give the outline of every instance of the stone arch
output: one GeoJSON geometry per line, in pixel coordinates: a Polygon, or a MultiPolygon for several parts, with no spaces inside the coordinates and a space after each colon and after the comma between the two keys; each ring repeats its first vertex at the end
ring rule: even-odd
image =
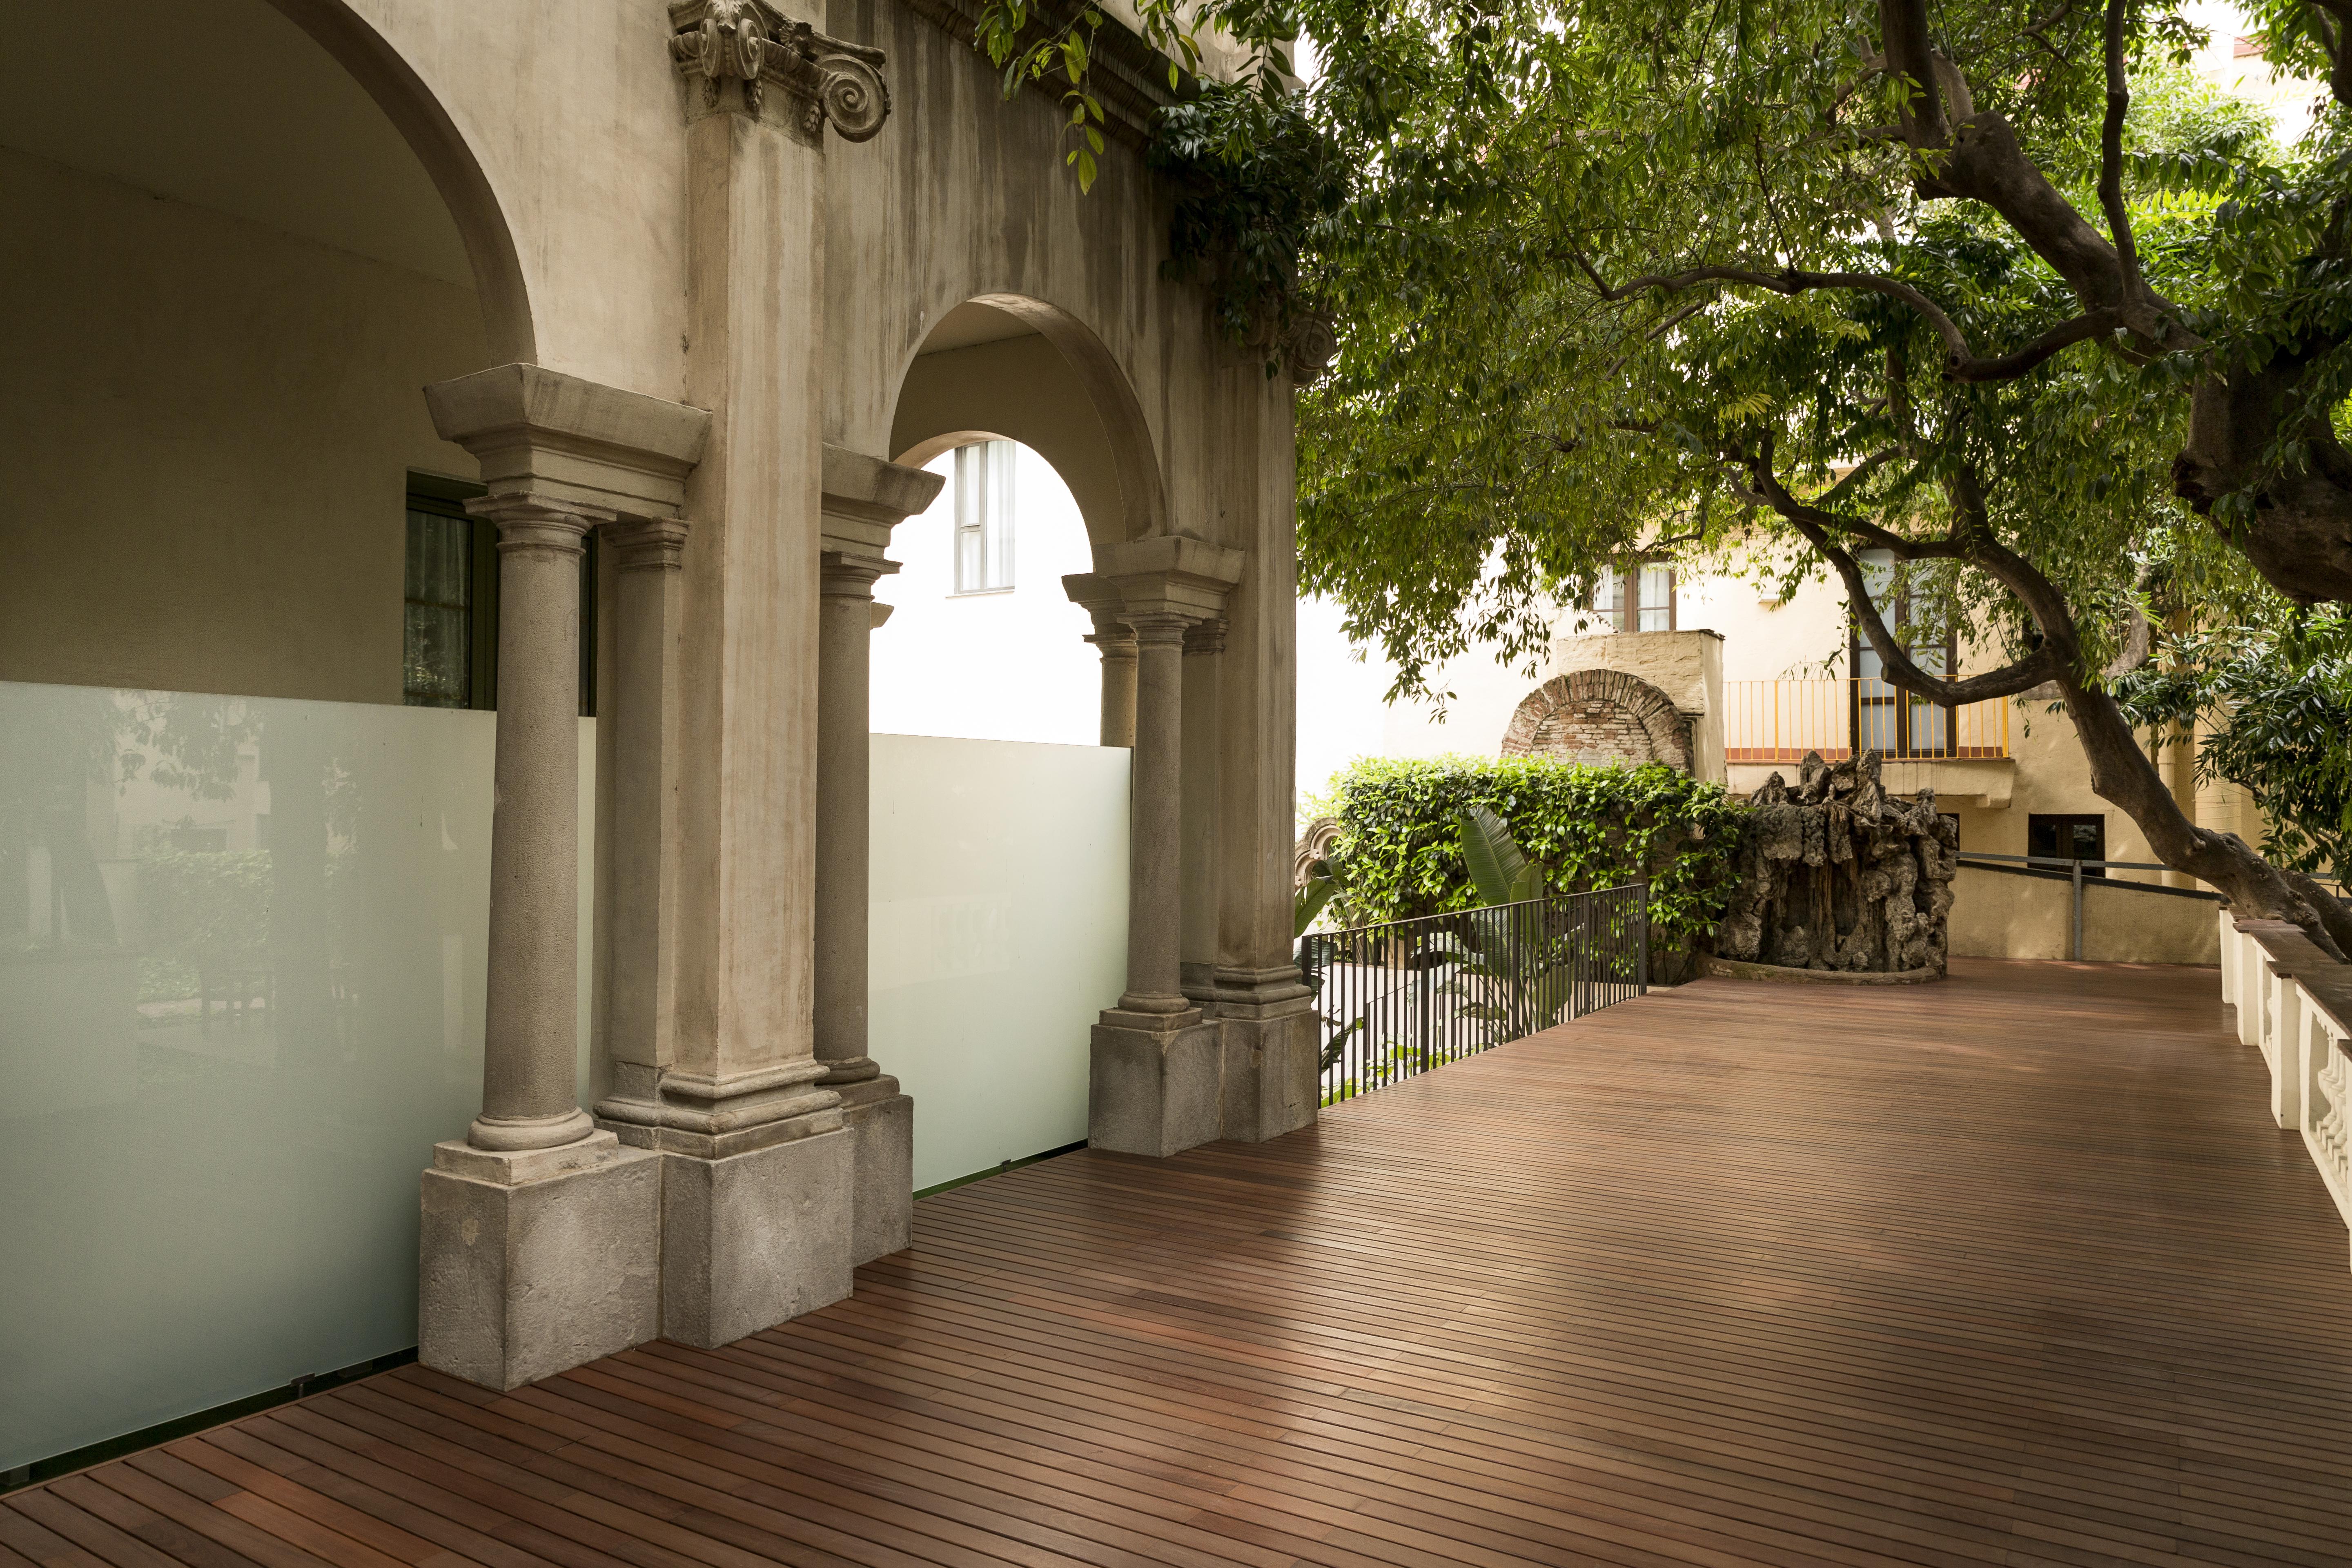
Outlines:
{"type": "Polygon", "coordinates": [[[989,292],[971,298],[944,321],[979,322],[980,341],[943,349],[919,347],[903,371],[890,440],[893,461],[916,468],[952,447],[990,437],[1019,441],[1046,459],[1067,484],[1083,517],[1097,560],[1112,545],[1168,531],[1166,498],[1155,448],[1135,388],[1098,335],[1066,310],[1025,296],[989,292]]]}
{"type": "Polygon", "coordinates": [[[1657,688],[1623,671],[1598,668],[1571,672],[1546,681],[1518,704],[1502,739],[1502,754],[1508,756],[1541,755],[1592,764],[1664,763],[1687,773],[1693,770],[1694,753],[1691,721],[1657,688]]]}
{"type": "Polygon", "coordinates": [[[483,168],[446,109],[406,59],[344,0],[268,0],[268,4],[308,35],[361,86],[414,153],[446,206],[467,249],[493,363],[537,363],[536,332],[521,262],[509,223],[483,168]]]}

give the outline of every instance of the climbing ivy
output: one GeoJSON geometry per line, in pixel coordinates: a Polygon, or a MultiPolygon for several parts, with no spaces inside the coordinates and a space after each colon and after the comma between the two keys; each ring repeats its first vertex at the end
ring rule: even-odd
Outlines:
{"type": "Polygon", "coordinates": [[[1577,890],[1649,879],[1651,923],[1664,935],[1696,936],[1710,931],[1727,905],[1748,811],[1718,785],[1696,781],[1665,765],[1591,767],[1548,759],[1452,757],[1361,760],[1334,778],[1330,795],[1309,808],[1339,819],[1339,832],[1328,858],[1341,885],[1351,923],[1412,918],[1475,907],[1480,902],[1464,858],[1456,814],[1482,805],[1501,818],[1524,854],[1543,866],[1552,889],[1577,890]]]}

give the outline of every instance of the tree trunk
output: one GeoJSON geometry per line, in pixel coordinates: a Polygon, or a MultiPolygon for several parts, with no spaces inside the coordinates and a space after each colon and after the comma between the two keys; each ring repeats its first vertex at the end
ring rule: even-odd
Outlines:
{"type": "Polygon", "coordinates": [[[2237,836],[2199,827],[2188,819],[2143,750],[2129,721],[2105,690],[2061,677],[2067,710],[2090,764],[2094,792],[2121,808],[2142,829],[2156,858],[2165,865],[2195,877],[2220,890],[2240,916],[2291,921],[2339,962],[2352,952],[2352,912],[2305,879],[2282,873],[2237,836]]]}

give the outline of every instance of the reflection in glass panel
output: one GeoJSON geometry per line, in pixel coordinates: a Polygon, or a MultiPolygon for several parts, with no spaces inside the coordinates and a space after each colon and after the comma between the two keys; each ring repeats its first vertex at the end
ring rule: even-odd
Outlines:
{"type": "Polygon", "coordinates": [[[418,1177],[436,1140],[461,1136],[479,1100],[494,715],[487,713],[0,683],[0,1184],[1,1468],[16,1466],[414,1344],[418,1177]]]}

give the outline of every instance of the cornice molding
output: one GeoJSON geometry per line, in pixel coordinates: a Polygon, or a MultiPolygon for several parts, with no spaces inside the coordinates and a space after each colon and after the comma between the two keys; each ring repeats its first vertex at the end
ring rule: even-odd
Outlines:
{"type": "Polygon", "coordinates": [[[738,83],[743,110],[757,119],[768,87],[781,88],[798,106],[798,129],[814,141],[828,122],[842,140],[859,142],[877,135],[890,114],[891,98],[880,70],[887,61],[882,50],[819,33],[808,23],[793,20],[767,0],[669,0],[671,57],[681,75],[700,83],[706,109],[719,109],[729,82],[738,83]]]}

